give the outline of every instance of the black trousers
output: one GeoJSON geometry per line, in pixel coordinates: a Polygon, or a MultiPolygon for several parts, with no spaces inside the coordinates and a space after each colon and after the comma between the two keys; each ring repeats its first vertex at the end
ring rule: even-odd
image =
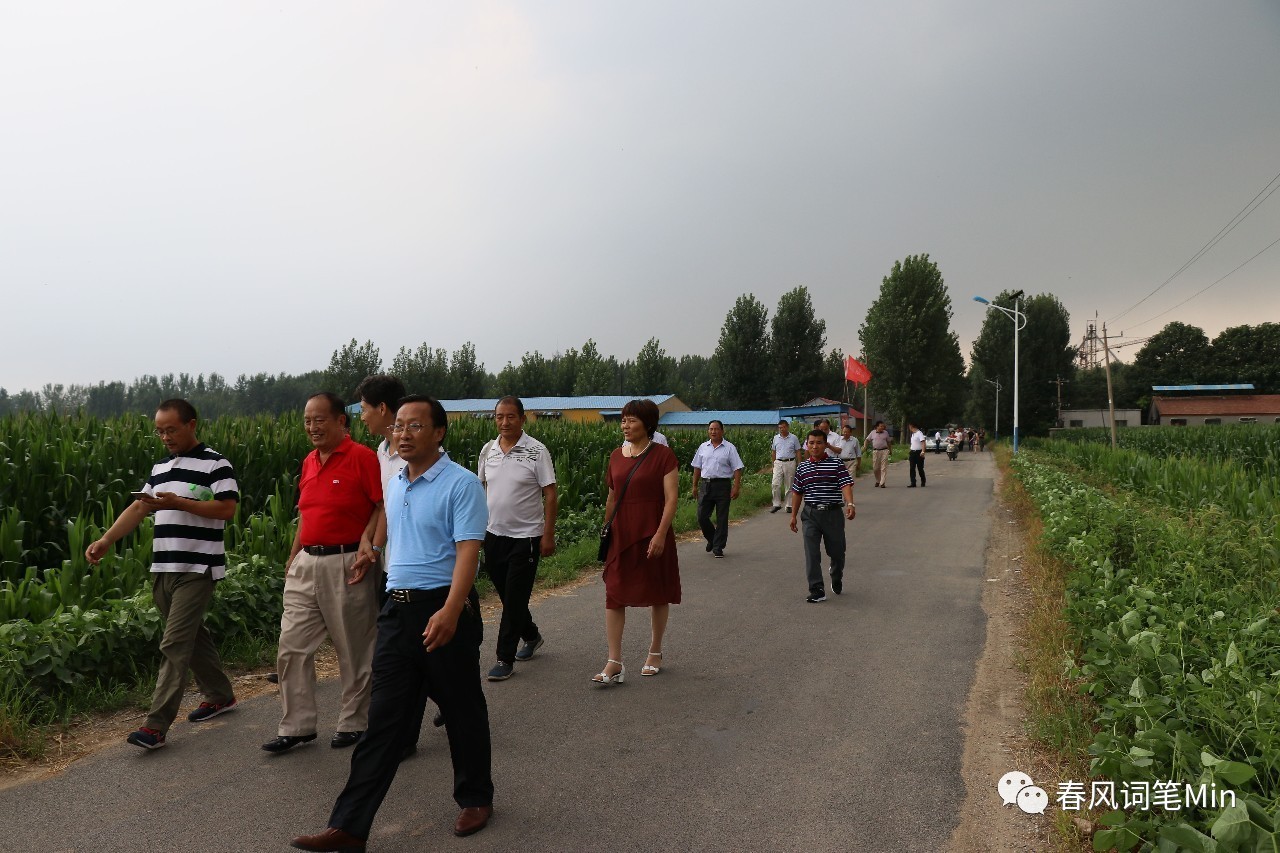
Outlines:
{"type": "Polygon", "coordinates": [[[454,773],[454,800],[461,807],[492,805],[491,746],[487,708],[480,680],[479,651],[483,637],[478,598],[473,587],[451,642],[428,653],[423,646],[423,633],[430,618],[445,603],[449,588],[441,587],[423,601],[405,604],[389,600],[378,617],[369,726],[352,754],[349,778],[332,811],[328,824],[363,839],[368,838],[375,814],[392,783],[404,750],[416,740],[426,697],[434,699],[444,716],[454,773]]]}
{"type": "Polygon", "coordinates": [[[923,450],[913,450],[909,452],[909,461],[910,483],[915,486],[917,469],[919,473],[920,485],[925,485],[924,454],[923,450]]]}
{"type": "Polygon", "coordinates": [[[732,478],[712,480],[702,479],[699,484],[699,496],[697,506],[698,523],[706,540],[715,549],[724,549],[727,544],[728,523],[731,499],[732,478]],[[714,509],[716,517],[715,525],[711,521],[711,515],[714,509]]]}
{"type": "Polygon", "coordinates": [[[484,541],[485,566],[503,605],[497,640],[496,656],[499,661],[513,664],[519,640],[533,642],[541,635],[528,607],[540,557],[541,537],[517,538],[486,533],[484,541]]]}

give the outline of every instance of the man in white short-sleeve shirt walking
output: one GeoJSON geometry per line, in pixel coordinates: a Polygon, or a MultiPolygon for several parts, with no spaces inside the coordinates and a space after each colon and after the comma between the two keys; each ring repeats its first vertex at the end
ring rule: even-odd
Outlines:
{"type": "Polygon", "coordinates": [[[926,480],[924,467],[925,445],[925,437],[922,431],[913,423],[909,423],[908,428],[910,433],[909,464],[910,483],[909,488],[916,486],[916,477],[918,471],[921,488],[926,486],[926,480]]]}
{"type": "MultiPolygon", "coordinates": [[[[783,502],[790,493],[801,445],[797,437],[790,432],[790,424],[785,418],[778,422],[777,432],[772,439],[772,514],[777,512],[783,507],[783,502]]],[[[786,511],[791,512],[789,504],[786,511]]]]}
{"type": "Polygon", "coordinates": [[[707,542],[706,550],[718,558],[723,557],[726,544],[730,503],[739,496],[744,465],[735,446],[723,438],[724,428],[721,420],[713,419],[708,424],[708,441],[699,446],[691,463],[694,498],[697,502],[697,515],[700,527],[707,542]],[[715,523],[710,522],[713,509],[716,515],[715,523]]]}
{"type": "Polygon", "coordinates": [[[530,660],[544,641],[528,607],[540,557],[554,554],[558,498],[553,460],[546,446],[524,433],[525,413],[521,399],[509,395],[496,403],[494,419],[500,435],[484,446],[478,465],[478,475],[486,490],[489,518],[484,543],[485,565],[503,604],[496,649],[497,661],[486,676],[491,681],[507,680],[514,672],[514,662],[530,660]]]}

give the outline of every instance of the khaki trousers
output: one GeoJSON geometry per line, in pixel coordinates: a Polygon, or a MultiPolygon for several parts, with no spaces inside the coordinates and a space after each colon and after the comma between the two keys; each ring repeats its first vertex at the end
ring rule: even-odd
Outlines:
{"type": "Polygon", "coordinates": [[[873,472],[876,485],[884,485],[886,480],[888,459],[890,454],[890,450],[887,449],[883,450],[873,450],[873,472]]]}
{"type": "Polygon", "coordinates": [[[357,556],[353,553],[315,557],[302,551],[295,557],[286,575],[277,665],[283,712],[277,734],[284,736],[297,736],[317,733],[315,653],[327,634],[331,640],[339,663],[341,680],[341,707],[335,731],[344,732],[367,730],[377,613],[375,572],[370,571],[359,584],[347,585],[347,571],[357,556]]]}
{"type": "Polygon", "coordinates": [[[772,486],[772,505],[779,508],[790,501],[789,496],[797,464],[795,458],[787,461],[774,461],[773,465],[772,486]]]}
{"type": "Polygon", "coordinates": [[[219,704],[230,702],[234,698],[232,685],[223,670],[216,646],[204,624],[205,616],[213,599],[215,583],[207,573],[198,572],[164,573],[153,573],[153,599],[165,622],[160,648],[163,657],[145,727],[164,733],[169,729],[179,711],[189,669],[194,675],[197,686],[207,701],[219,704]]]}

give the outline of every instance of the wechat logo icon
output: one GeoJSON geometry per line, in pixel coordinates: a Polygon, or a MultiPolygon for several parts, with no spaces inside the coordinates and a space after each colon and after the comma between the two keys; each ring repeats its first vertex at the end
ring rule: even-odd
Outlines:
{"type": "Polygon", "coordinates": [[[1026,814],[1043,814],[1048,805],[1048,794],[1041,788],[1035,785],[1027,774],[1017,771],[1005,773],[1000,779],[997,788],[1003,804],[1007,806],[1016,804],[1026,814]]]}

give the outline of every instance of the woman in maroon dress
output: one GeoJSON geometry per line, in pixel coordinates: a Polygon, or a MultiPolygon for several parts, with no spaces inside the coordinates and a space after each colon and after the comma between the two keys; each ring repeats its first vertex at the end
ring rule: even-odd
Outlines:
{"type": "Polygon", "coordinates": [[[592,680],[603,686],[625,681],[625,668],[621,659],[626,607],[650,607],[652,634],[648,655],[640,675],[652,676],[660,672],[663,638],[671,605],[682,600],[675,538],[672,528],[679,492],[678,460],[668,447],[651,441],[659,419],[658,407],[650,400],[632,400],[622,408],[621,426],[626,445],[612,452],[606,476],[608,492],[604,518],[612,518],[612,536],[604,570],[608,662],[592,680]]]}

